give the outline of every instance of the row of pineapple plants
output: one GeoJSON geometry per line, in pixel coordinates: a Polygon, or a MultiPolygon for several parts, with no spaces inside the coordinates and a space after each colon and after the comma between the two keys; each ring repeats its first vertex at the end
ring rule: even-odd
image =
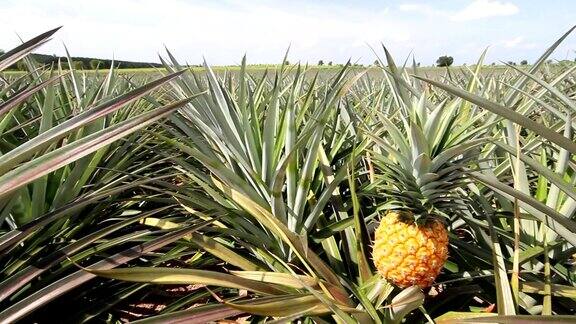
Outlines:
{"type": "Polygon", "coordinates": [[[239,73],[215,75],[206,64],[203,76],[180,65],[169,52],[163,60],[166,75],[153,80],[120,77],[115,70],[96,75],[39,66],[24,56],[49,39],[54,30],[23,44],[1,58],[3,68],[25,59],[31,73],[2,81],[0,181],[1,232],[0,322],[53,318],[65,322],[137,320],[144,322],[207,322],[229,319],[251,322],[337,322],[342,323],[455,322],[572,321],[575,293],[572,263],[576,238],[574,154],[574,66],[551,69],[544,63],[569,32],[551,46],[528,71],[511,66],[507,72],[494,75],[482,71],[483,53],[477,65],[430,79],[413,67],[397,67],[385,48],[380,77],[350,69],[348,64],[331,77],[308,72],[305,66],[282,65],[261,75],[250,75],[244,59],[239,73]]]}

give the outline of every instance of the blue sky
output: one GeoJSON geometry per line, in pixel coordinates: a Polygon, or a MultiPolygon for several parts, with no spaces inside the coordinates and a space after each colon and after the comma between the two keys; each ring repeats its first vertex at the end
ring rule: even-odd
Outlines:
{"type": "MultiPolygon", "coordinates": [[[[25,39],[59,25],[64,26],[50,43],[41,48],[38,52],[63,55],[63,42],[67,46],[72,55],[156,62],[158,53],[166,46],[183,62],[198,64],[204,56],[210,65],[237,64],[245,52],[250,63],[278,63],[290,44],[289,60],[316,63],[319,59],[343,64],[348,58],[363,63],[373,62],[375,58],[370,45],[381,55],[380,43],[385,44],[398,61],[402,61],[412,52],[423,65],[432,65],[438,56],[448,54],[454,57],[455,64],[474,63],[484,48],[489,47],[487,62],[528,59],[532,61],[576,22],[576,1],[495,0],[387,1],[303,1],[226,0],[214,1],[172,0],[0,0],[0,48],[8,49],[18,43],[18,35],[25,39]]],[[[556,59],[574,59],[576,55],[576,34],[567,39],[554,55],[556,59]]]]}

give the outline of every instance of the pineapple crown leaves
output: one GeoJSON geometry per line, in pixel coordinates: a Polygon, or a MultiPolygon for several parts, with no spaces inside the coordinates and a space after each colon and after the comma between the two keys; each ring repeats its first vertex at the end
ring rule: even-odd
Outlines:
{"type": "Polygon", "coordinates": [[[461,200],[456,190],[466,184],[465,168],[475,161],[479,155],[479,146],[487,141],[482,136],[486,128],[475,128],[473,123],[459,119],[460,99],[449,100],[445,99],[437,105],[430,105],[427,100],[427,91],[411,96],[408,104],[404,101],[400,102],[396,110],[386,116],[377,113],[376,131],[367,135],[373,142],[374,165],[378,171],[376,177],[376,192],[387,200],[386,206],[396,209],[410,210],[416,214],[443,216],[452,215],[462,210],[461,200]]]}

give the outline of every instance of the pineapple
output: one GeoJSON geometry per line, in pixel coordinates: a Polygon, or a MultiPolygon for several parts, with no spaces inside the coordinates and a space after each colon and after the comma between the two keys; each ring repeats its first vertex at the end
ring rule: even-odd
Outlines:
{"type": "Polygon", "coordinates": [[[417,286],[424,288],[433,284],[448,257],[448,233],[442,218],[449,219],[466,209],[465,198],[458,192],[464,181],[464,167],[476,153],[472,148],[476,147],[482,140],[478,138],[479,130],[467,131],[464,121],[458,120],[459,116],[457,101],[447,106],[440,105],[435,107],[426,106],[425,94],[419,99],[405,105],[395,112],[393,121],[386,116],[379,117],[381,131],[370,136],[375,140],[374,155],[374,162],[378,171],[374,185],[378,198],[384,198],[386,202],[382,208],[386,211],[375,233],[372,255],[375,267],[382,276],[399,287],[417,286]]]}
{"type": "Polygon", "coordinates": [[[391,211],[383,219],[376,232],[373,256],[376,267],[382,276],[402,288],[416,285],[422,288],[430,286],[435,280],[448,256],[448,235],[445,227],[438,219],[431,219],[422,225],[416,223],[413,216],[408,212],[391,211]]]}

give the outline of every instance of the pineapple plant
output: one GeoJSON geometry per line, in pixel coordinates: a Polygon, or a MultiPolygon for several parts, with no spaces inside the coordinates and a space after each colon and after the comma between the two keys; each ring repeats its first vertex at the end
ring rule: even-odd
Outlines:
{"type": "MultiPolygon", "coordinates": [[[[149,82],[145,79],[129,81],[119,77],[115,69],[108,70],[108,74],[88,77],[82,72],[73,69],[63,74],[60,67],[44,66],[28,54],[50,40],[59,28],[41,34],[0,55],[0,165],[0,324],[17,322],[53,299],[80,285],[81,279],[72,284],[66,279],[74,269],[77,276],[86,278],[84,271],[76,268],[76,263],[86,262],[105,250],[126,250],[140,236],[130,228],[141,217],[136,214],[161,215],[167,208],[154,209],[143,200],[142,186],[150,180],[131,181],[137,176],[157,177],[160,171],[156,165],[162,160],[143,148],[151,143],[151,138],[138,131],[165,117],[187,101],[172,103],[162,98],[157,91],[179,75],[171,75],[149,82]],[[144,96],[156,96],[158,104],[154,106],[140,98],[144,96]],[[28,71],[8,71],[15,63],[23,66],[28,71]],[[109,240],[125,235],[114,247],[109,240]],[[128,247],[120,245],[127,242],[128,247]]],[[[45,320],[40,311],[23,320],[32,322],[45,320]]],[[[125,251],[115,257],[115,262],[123,263],[128,261],[125,251]]],[[[94,305],[78,303],[73,308],[79,311],[94,305]]],[[[61,314],[60,322],[79,322],[64,319],[65,314],[61,314]]],[[[95,290],[84,289],[85,294],[94,294],[95,290]]],[[[81,300],[76,295],[70,302],[81,300]]]]}
{"type": "Polygon", "coordinates": [[[380,274],[386,279],[401,288],[416,286],[423,288],[431,286],[442,269],[448,257],[448,232],[444,222],[465,209],[464,195],[459,194],[458,190],[464,182],[464,167],[476,153],[473,148],[483,141],[480,137],[482,133],[482,129],[470,130],[473,122],[462,120],[461,110],[467,108],[457,100],[445,105],[441,103],[434,105],[427,101],[429,89],[423,89],[420,97],[408,95],[396,82],[402,77],[396,69],[390,58],[389,64],[393,78],[390,83],[400,105],[391,114],[378,116],[380,132],[370,134],[375,143],[374,151],[376,167],[379,172],[373,184],[378,196],[383,195],[386,201],[382,208],[385,214],[375,232],[372,254],[374,264],[380,274]]]}

